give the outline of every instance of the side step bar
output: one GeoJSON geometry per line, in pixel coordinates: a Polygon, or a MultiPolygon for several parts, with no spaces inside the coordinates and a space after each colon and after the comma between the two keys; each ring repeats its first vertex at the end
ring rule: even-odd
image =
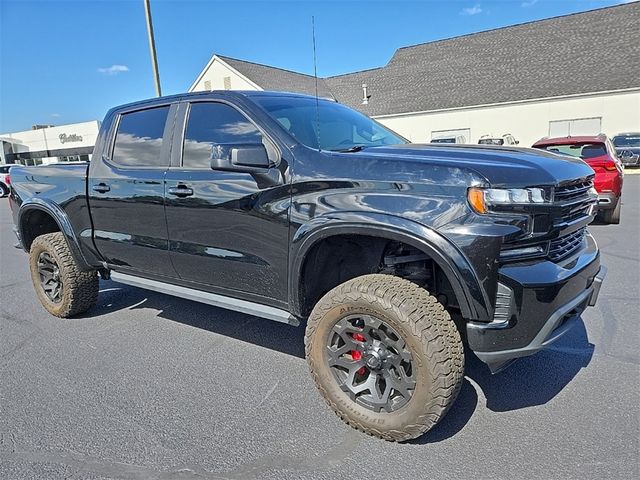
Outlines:
{"type": "Polygon", "coordinates": [[[287,311],[281,309],[252,302],[238,299],[203,291],[175,285],[145,278],[112,271],[109,277],[115,282],[125,284],[198,302],[207,304],[226,309],[240,312],[272,320],[289,324],[295,326],[299,326],[299,321],[287,311]]]}

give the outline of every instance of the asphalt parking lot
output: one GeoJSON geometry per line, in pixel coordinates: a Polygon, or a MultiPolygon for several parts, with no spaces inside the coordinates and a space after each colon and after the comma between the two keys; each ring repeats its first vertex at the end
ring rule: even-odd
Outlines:
{"type": "Polygon", "coordinates": [[[360,434],[341,423],[316,393],[303,358],[303,327],[297,328],[109,282],[102,282],[98,306],[81,318],[62,320],[46,314],[33,294],[25,253],[13,247],[12,224],[6,198],[0,202],[0,479],[81,479],[243,479],[544,478],[639,478],[640,398],[640,249],[640,175],[626,176],[621,226],[597,225],[590,227],[602,250],[602,261],[610,268],[597,306],[584,313],[582,322],[551,349],[520,361],[495,377],[475,358],[468,359],[465,381],[458,401],[441,424],[420,439],[407,444],[391,444],[360,434]]]}

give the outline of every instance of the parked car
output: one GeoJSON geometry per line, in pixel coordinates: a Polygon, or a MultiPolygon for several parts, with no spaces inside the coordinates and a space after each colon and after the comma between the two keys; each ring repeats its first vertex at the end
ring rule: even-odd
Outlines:
{"type": "Polygon", "coordinates": [[[501,136],[484,135],[479,139],[478,144],[491,145],[505,145],[510,146],[518,145],[519,141],[514,138],[512,134],[505,134],[501,136]]]}
{"type": "Polygon", "coordinates": [[[442,144],[466,144],[466,137],[463,135],[451,135],[449,136],[442,136],[436,137],[431,140],[431,143],[442,144]]]}
{"type": "Polygon", "coordinates": [[[87,311],[97,302],[99,277],[295,325],[306,319],[305,350],[312,377],[330,407],[350,426],[388,441],[413,439],[433,427],[449,410],[462,385],[465,360],[463,341],[495,373],[517,358],[533,354],[566,333],[584,309],[595,304],[605,273],[596,243],[586,229],[594,217],[593,171],[581,160],[540,151],[426,144],[414,145],[363,114],[335,102],[302,95],[268,92],[212,91],[153,99],[112,109],[103,121],[90,164],[13,168],[10,202],[17,235],[29,258],[32,280],[39,301],[53,316],[68,317],[87,311]]]}
{"type": "Polygon", "coordinates": [[[612,141],[618,156],[622,162],[626,167],[640,167],[640,132],[635,132],[633,133],[621,133],[613,137],[612,141]]]}
{"type": "Polygon", "coordinates": [[[534,144],[533,148],[544,149],[551,152],[581,158],[595,171],[594,187],[598,193],[598,209],[606,223],[616,224],[620,223],[621,207],[622,203],[623,167],[616,154],[614,146],[606,136],[601,134],[597,136],[546,138],[540,140],[534,144]]]}
{"type": "Polygon", "coordinates": [[[4,197],[9,194],[10,188],[10,177],[9,172],[10,168],[14,166],[13,164],[2,164],[0,167],[0,198],[4,197]]]}

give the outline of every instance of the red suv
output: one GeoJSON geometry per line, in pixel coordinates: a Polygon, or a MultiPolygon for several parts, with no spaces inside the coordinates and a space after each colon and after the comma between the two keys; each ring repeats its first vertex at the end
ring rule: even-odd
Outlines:
{"type": "Polygon", "coordinates": [[[619,224],[620,220],[621,200],[623,177],[623,167],[616,154],[614,146],[606,136],[601,134],[597,136],[591,136],[544,138],[536,142],[532,147],[541,149],[560,154],[578,157],[585,161],[595,172],[594,186],[598,193],[598,209],[602,214],[603,220],[607,223],[619,224]]]}

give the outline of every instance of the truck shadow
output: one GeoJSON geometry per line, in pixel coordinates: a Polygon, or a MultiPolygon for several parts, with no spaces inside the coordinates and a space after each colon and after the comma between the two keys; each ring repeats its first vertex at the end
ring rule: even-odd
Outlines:
{"type": "MultiPolygon", "coordinates": [[[[465,427],[477,409],[481,397],[490,411],[498,413],[546,404],[562,391],[581,370],[590,363],[595,345],[589,343],[584,323],[581,319],[573,329],[568,332],[550,348],[530,357],[522,358],[500,373],[492,375],[487,367],[471,351],[466,351],[466,363],[465,378],[457,400],[442,421],[428,433],[410,443],[418,444],[437,443],[455,435],[465,427]]],[[[129,309],[151,309],[157,311],[160,318],[180,323],[303,359],[304,355],[304,325],[296,327],[206,305],[111,282],[101,282],[101,290],[98,305],[85,316],[91,317],[129,309]]]]}
{"type": "MultiPolygon", "coordinates": [[[[550,401],[564,389],[580,371],[590,363],[595,346],[589,342],[584,322],[580,319],[574,327],[549,348],[529,357],[520,359],[504,370],[494,375],[490,373],[489,368],[470,351],[466,350],[466,360],[465,379],[458,399],[442,421],[428,433],[413,442],[421,444],[438,442],[453,436],[463,429],[474,413],[482,395],[489,410],[496,413],[516,410],[545,404],[550,401]]],[[[500,421],[498,416],[495,421],[500,421]]]]}

